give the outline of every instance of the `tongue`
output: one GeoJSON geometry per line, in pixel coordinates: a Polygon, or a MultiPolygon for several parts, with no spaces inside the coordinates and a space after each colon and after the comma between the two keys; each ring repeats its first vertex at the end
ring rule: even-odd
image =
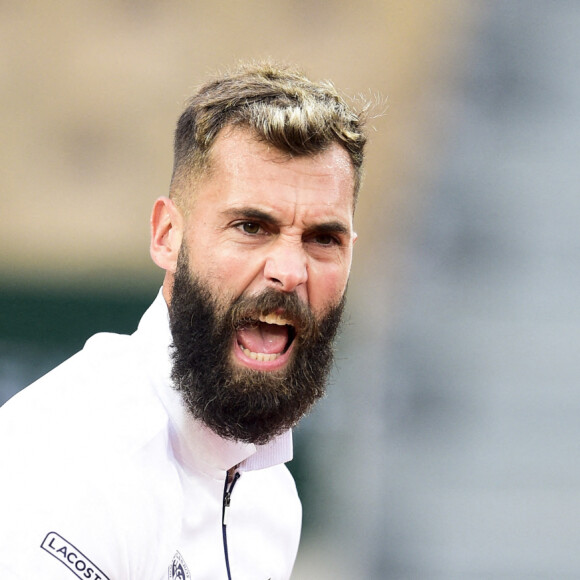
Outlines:
{"type": "Polygon", "coordinates": [[[237,341],[244,347],[255,353],[274,354],[282,353],[286,346],[288,339],[288,331],[286,326],[274,325],[260,322],[258,324],[240,328],[237,332],[237,341]]]}

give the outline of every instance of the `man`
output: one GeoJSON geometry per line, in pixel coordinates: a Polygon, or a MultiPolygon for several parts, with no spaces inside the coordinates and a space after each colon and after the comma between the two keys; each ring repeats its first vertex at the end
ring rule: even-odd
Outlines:
{"type": "Polygon", "coordinates": [[[89,340],[82,351],[9,401],[0,411],[0,579],[61,579],[77,577],[90,580],[233,579],[284,579],[290,576],[298,547],[301,510],[292,478],[283,463],[291,459],[291,429],[322,395],[332,359],[332,343],[339,323],[355,240],[353,216],[360,180],[364,143],[361,116],[349,109],[330,84],[314,84],[296,72],[265,64],[243,68],[204,86],[192,99],[178,122],[175,139],[175,161],[169,196],[156,200],[151,217],[151,257],[165,272],[162,290],[131,337],[100,333],[89,340]]]}

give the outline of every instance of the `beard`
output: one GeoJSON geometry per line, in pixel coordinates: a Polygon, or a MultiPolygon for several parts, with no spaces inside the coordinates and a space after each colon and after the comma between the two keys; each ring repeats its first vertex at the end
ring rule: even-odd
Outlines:
{"type": "Polygon", "coordinates": [[[172,379],[190,413],[223,438],[262,444],[294,426],[325,393],[325,387],[334,357],[333,342],[339,327],[345,301],[344,296],[337,305],[331,306],[319,320],[295,294],[268,289],[256,296],[241,296],[228,304],[221,303],[205,282],[190,273],[186,251],[180,251],[169,310],[172,336],[172,379]],[[240,366],[233,362],[232,348],[236,348],[236,331],[245,325],[256,323],[259,316],[275,312],[281,309],[285,318],[292,321],[293,328],[288,335],[293,347],[285,369],[273,371],[260,371],[240,366]]]}

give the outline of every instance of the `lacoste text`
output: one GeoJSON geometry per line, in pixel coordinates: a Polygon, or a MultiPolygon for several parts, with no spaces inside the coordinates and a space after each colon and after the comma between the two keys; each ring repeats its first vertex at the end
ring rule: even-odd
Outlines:
{"type": "Polygon", "coordinates": [[[64,538],[55,532],[49,532],[40,547],[53,556],[63,564],[81,580],[109,580],[109,578],[79,550],[64,538]]]}

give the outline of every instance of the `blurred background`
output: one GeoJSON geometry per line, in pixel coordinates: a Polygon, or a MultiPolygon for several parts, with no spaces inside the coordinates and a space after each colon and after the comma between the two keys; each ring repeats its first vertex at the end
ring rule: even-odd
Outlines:
{"type": "Polygon", "coordinates": [[[180,2],[176,0],[0,1],[0,403],[83,346],[87,337],[98,331],[132,332],[163,279],[148,257],[148,217],[154,198],[167,192],[171,168],[172,132],[187,96],[213,72],[229,67],[239,59],[269,57],[298,64],[314,79],[330,78],[347,94],[379,101],[371,123],[367,174],[355,220],[359,234],[349,292],[350,302],[328,398],[298,427],[293,469],[305,507],[303,539],[293,579],[580,579],[580,405],[578,360],[580,259],[580,168],[578,148],[580,129],[580,5],[577,1],[379,0],[315,0],[180,2]]]}

